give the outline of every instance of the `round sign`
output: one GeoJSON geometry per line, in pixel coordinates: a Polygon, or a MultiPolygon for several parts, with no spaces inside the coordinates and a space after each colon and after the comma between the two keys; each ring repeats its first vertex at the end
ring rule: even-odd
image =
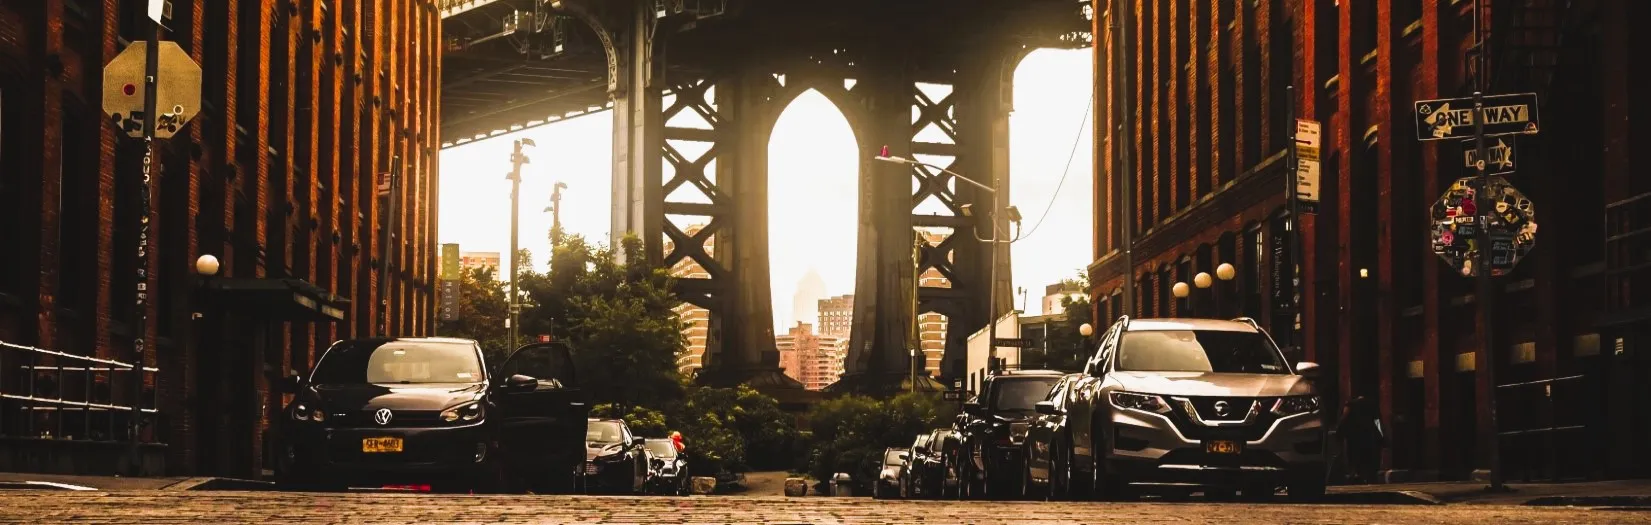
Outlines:
{"type": "Polygon", "coordinates": [[[1476,177],[1458,178],[1431,208],[1432,250],[1465,277],[1477,275],[1475,267],[1481,240],[1478,229],[1480,225],[1486,225],[1488,232],[1492,277],[1508,274],[1533,247],[1537,226],[1534,206],[1530,199],[1500,176],[1489,176],[1488,180],[1489,210],[1478,210],[1477,191],[1488,183],[1476,177]]]}

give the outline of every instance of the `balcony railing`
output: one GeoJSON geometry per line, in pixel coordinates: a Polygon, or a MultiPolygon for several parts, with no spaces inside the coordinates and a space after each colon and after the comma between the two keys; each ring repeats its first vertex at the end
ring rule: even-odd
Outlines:
{"type": "MultiPolygon", "coordinates": [[[[131,364],[113,360],[78,355],[0,341],[0,437],[100,441],[123,441],[134,439],[130,428],[135,408],[146,418],[157,414],[158,400],[153,380],[159,369],[145,366],[135,378],[131,364]],[[142,394],[133,399],[134,381],[142,381],[149,377],[142,394]]],[[[142,441],[154,441],[140,432],[136,439],[142,441]]]]}

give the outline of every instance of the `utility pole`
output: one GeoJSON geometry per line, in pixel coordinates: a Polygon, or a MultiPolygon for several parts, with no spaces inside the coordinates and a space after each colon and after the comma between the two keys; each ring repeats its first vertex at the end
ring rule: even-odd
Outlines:
{"type": "Polygon", "coordinates": [[[560,214],[560,204],[562,197],[561,190],[567,188],[567,184],[560,182],[556,182],[553,186],[553,190],[550,196],[550,205],[546,207],[543,211],[551,213],[553,221],[549,236],[549,240],[551,245],[549,253],[553,255],[556,244],[561,233],[560,214]]]}
{"type": "Polygon", "coordinates": [[[388,187],[386,191],[386,214],[383,220],[384,242],[381,249],[378,292],[379,312],[379,335],[386,337],[390,336],[390,319],[388,299],[388,291],[391,286],[390,263],[394,250],[398,199],[395,191],[399,184],[401,159],[399,155],[391,157],[391,165],[388,177],[388,187]]]}
{"type": "Polygon", "coordinates": [[[1484,374],[1483,380],[1477,381],[1476,395],[1487,402],[1490,438],[1485,445],[1488,449],[1490,477],[1488,490],[1498,492],[1509,490],[1503,485],[1500,455],[1500,437],[1497,417],[1495,361],[1493,340],[1496,294],[1492,277],[1492,242],[1489,230],[1493,204],[1489,194],[1492,180],[1486,168],[1487,151],[1484,132],[1483,91],[1488,88],[1487,76],[1488,52],[1483,31],[1485,21],[1482,12],[1486,0],[1474,0],[1475,89],[1473,117],[1477,155],[1475,166],[1478,187],[1474,189],[1477,225],[1475,240],[1476,256],[1472,264],[1477,286],[1475,297],[1481,329],[1476,360],[1476,373],[1484,374]]]}
{"type": "Polygon", "coordinates": [[[1127,133],[1134,110],[1130,105],[1129,91],[1123,84],[1129,73],[1129,62],[1123,51],[1127,36],[1127,25],[1121,21],[1126,3],[1121,0],[1115,0],[1112,6],[1111,22],[1116,36],[1112,45],[1116,52],[1114,70],[1118,72],[1113,88],[1119,95],[1122,115],[1111,144],[1119,151],[1120,163],[1118,174],[1122,204],[1119,217],[1122,224],[1120,240],[1125,271],[1123,286],[1123,301],[1122,310],[1125,315],[1135,316],[1135,267],[1133,257],[1133,230],[1135,226],[1135,214],[1133,208],[1133,178],[1131,166],[1131,144],[1127,133]]]}
{"type": "Polygon", "coordinates": [[[509,278],[508,315],[507,324],[509,341],[506,350],[512,350],[519,342],[518,336],[519,326],[518,272],[519,262],[518,234],[519,230],[519,201],[522,165],[529,163],[529,158],[523,154],[523,146],[536,146],[531,139],[522,138],[514,141],[511,158],[512,169],[506,178],[512,182],[510,220],[510,231],[509,278]]]}

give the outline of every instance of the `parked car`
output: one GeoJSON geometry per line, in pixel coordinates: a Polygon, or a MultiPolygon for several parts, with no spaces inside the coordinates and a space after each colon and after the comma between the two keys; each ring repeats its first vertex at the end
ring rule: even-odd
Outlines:
{"type": "Polygon", "coordinates": [[[671,439],[646,439],[645,447],[649,460],[647,483],[648,493],[664,495],[688,495],[690,478],[687,458],[679,453],[671,439]]]}
{"type": "Polygon", "coordinates": [[[1036,403],[1046,398],[1049,392],[1066,373],[1052,370],[1006,370],[989,374],[982,380],[979,394],[964,404],[964,417],[958,429],[962,437],[961,489],[968,498],[1018,498],[1021,494],[1025,467],[1023,443],[1029,429],[1036,403]]]}
{"type": "Polygon", "coordinates": [[[908,451],[903,448],[886,448],[882,457],[881,470],[873,485],[873,497],[879,499],[899,498],[906,497],[902,489],[908,458],[908,451]]]}
{"type": "Polygon", "coordinates": [[[1083,374],[1066,374],[1051,390],[1047,398],[1034,404],[1037,415],[1032,419],[1025,442],[1026,472],[1023,478],[1022,496],[1031,499],[1045,497],[1051,499],[1067,499],[1070,494],[1069,462],[1060,455],[1067,450],[1068,432],[1066,424],[1065,408],[1074,383],[1083,378],[1083,374]]]}
{"type": "Polygon", "coordinates": [[[1191,483],[1206,487],[1206,494],[1236,491],[1271,497],[1279,486],[1286,486],[1291,499],[1314,500],[1324,495],[1324,431],[1318,397],[1311,379],[1318,365],[1304,361],[1293,368],[1265,330],[1250,319],[1219,320],[1207,319],[1133,320],[1123,316],[1100,339],[1100,344],[1063,408],[1070,437],[1066,456],[1075,472],[1102,497],[1114,496],[1132,483],[1191,483]]]}
{"type": "Polygon", "coordinates": [[[588,493],[605,493],[638,494],[644,492],[648,473],[648,456],[644,438],[633,435],[624,421],[619,419],[592,419],[588,423],[585,439],[586,460],[581,478],[583,490],[588,493]]]}
{"type": "Polygon", "coordinates": [[[914,444],[909,454],[907,480],[909,497],[930,499],[943,498],[949,489],[955,489],[956,476],[949,473],[953,465],[947,461],[957,448],[957,441],[951,428],[937,428],[919,438],[914,444]]]}
{"type": "Polygon", "coordinates": [[[910,498],[919,497],[920,488],[916,479],[916,472],[920,459],[921,451],[926,451],[929,443],[932,438],[932,433],[923,433],[915,436],[913,443],[907,450],[906,468],[901,479],[901,493],[910,498]]]}
{"type": "Polygon", "coordinates": [[[323,353],[309,376],[291,376],[284,385],[295,395],[277,422],[276,480],[284,487],[323,490],[394,484],[427,484],[438,490],[512,490],[525,488],[547,493],[571,488],[572,474],[579,461],[578,448],[588,412],[576,384],[571,352],[563,345],[540,344],[521,347],[500,368],[521,373],[491,374],[477,342],[463,338],[375,338],[337,341],[323,353]]]}

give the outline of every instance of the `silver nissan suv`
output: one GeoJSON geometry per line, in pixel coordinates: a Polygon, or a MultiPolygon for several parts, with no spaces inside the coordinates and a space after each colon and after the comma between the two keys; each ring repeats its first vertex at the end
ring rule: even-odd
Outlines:
{"type": "Polygon", "coordinates": [[[1251,319],[1131,319],[1122,317],[1101,337],[1097,350],[1085,366],[1085,376],[1070,388],[1064,408],[1069,436],[1063,471],[1074,478],[1069,486],[1091,488],[1101,497],[1114,495],[1133,484],[1197,485],[1207,492],[1242,490],[1248,495],[1271,495],[1284,486],[1292,499],[1315,500],[1324,495],[1324,424],[1311,376],[1316,374],[1317,364],[1302,362],[1292,367],[1270,336],[1251,319]]]}

